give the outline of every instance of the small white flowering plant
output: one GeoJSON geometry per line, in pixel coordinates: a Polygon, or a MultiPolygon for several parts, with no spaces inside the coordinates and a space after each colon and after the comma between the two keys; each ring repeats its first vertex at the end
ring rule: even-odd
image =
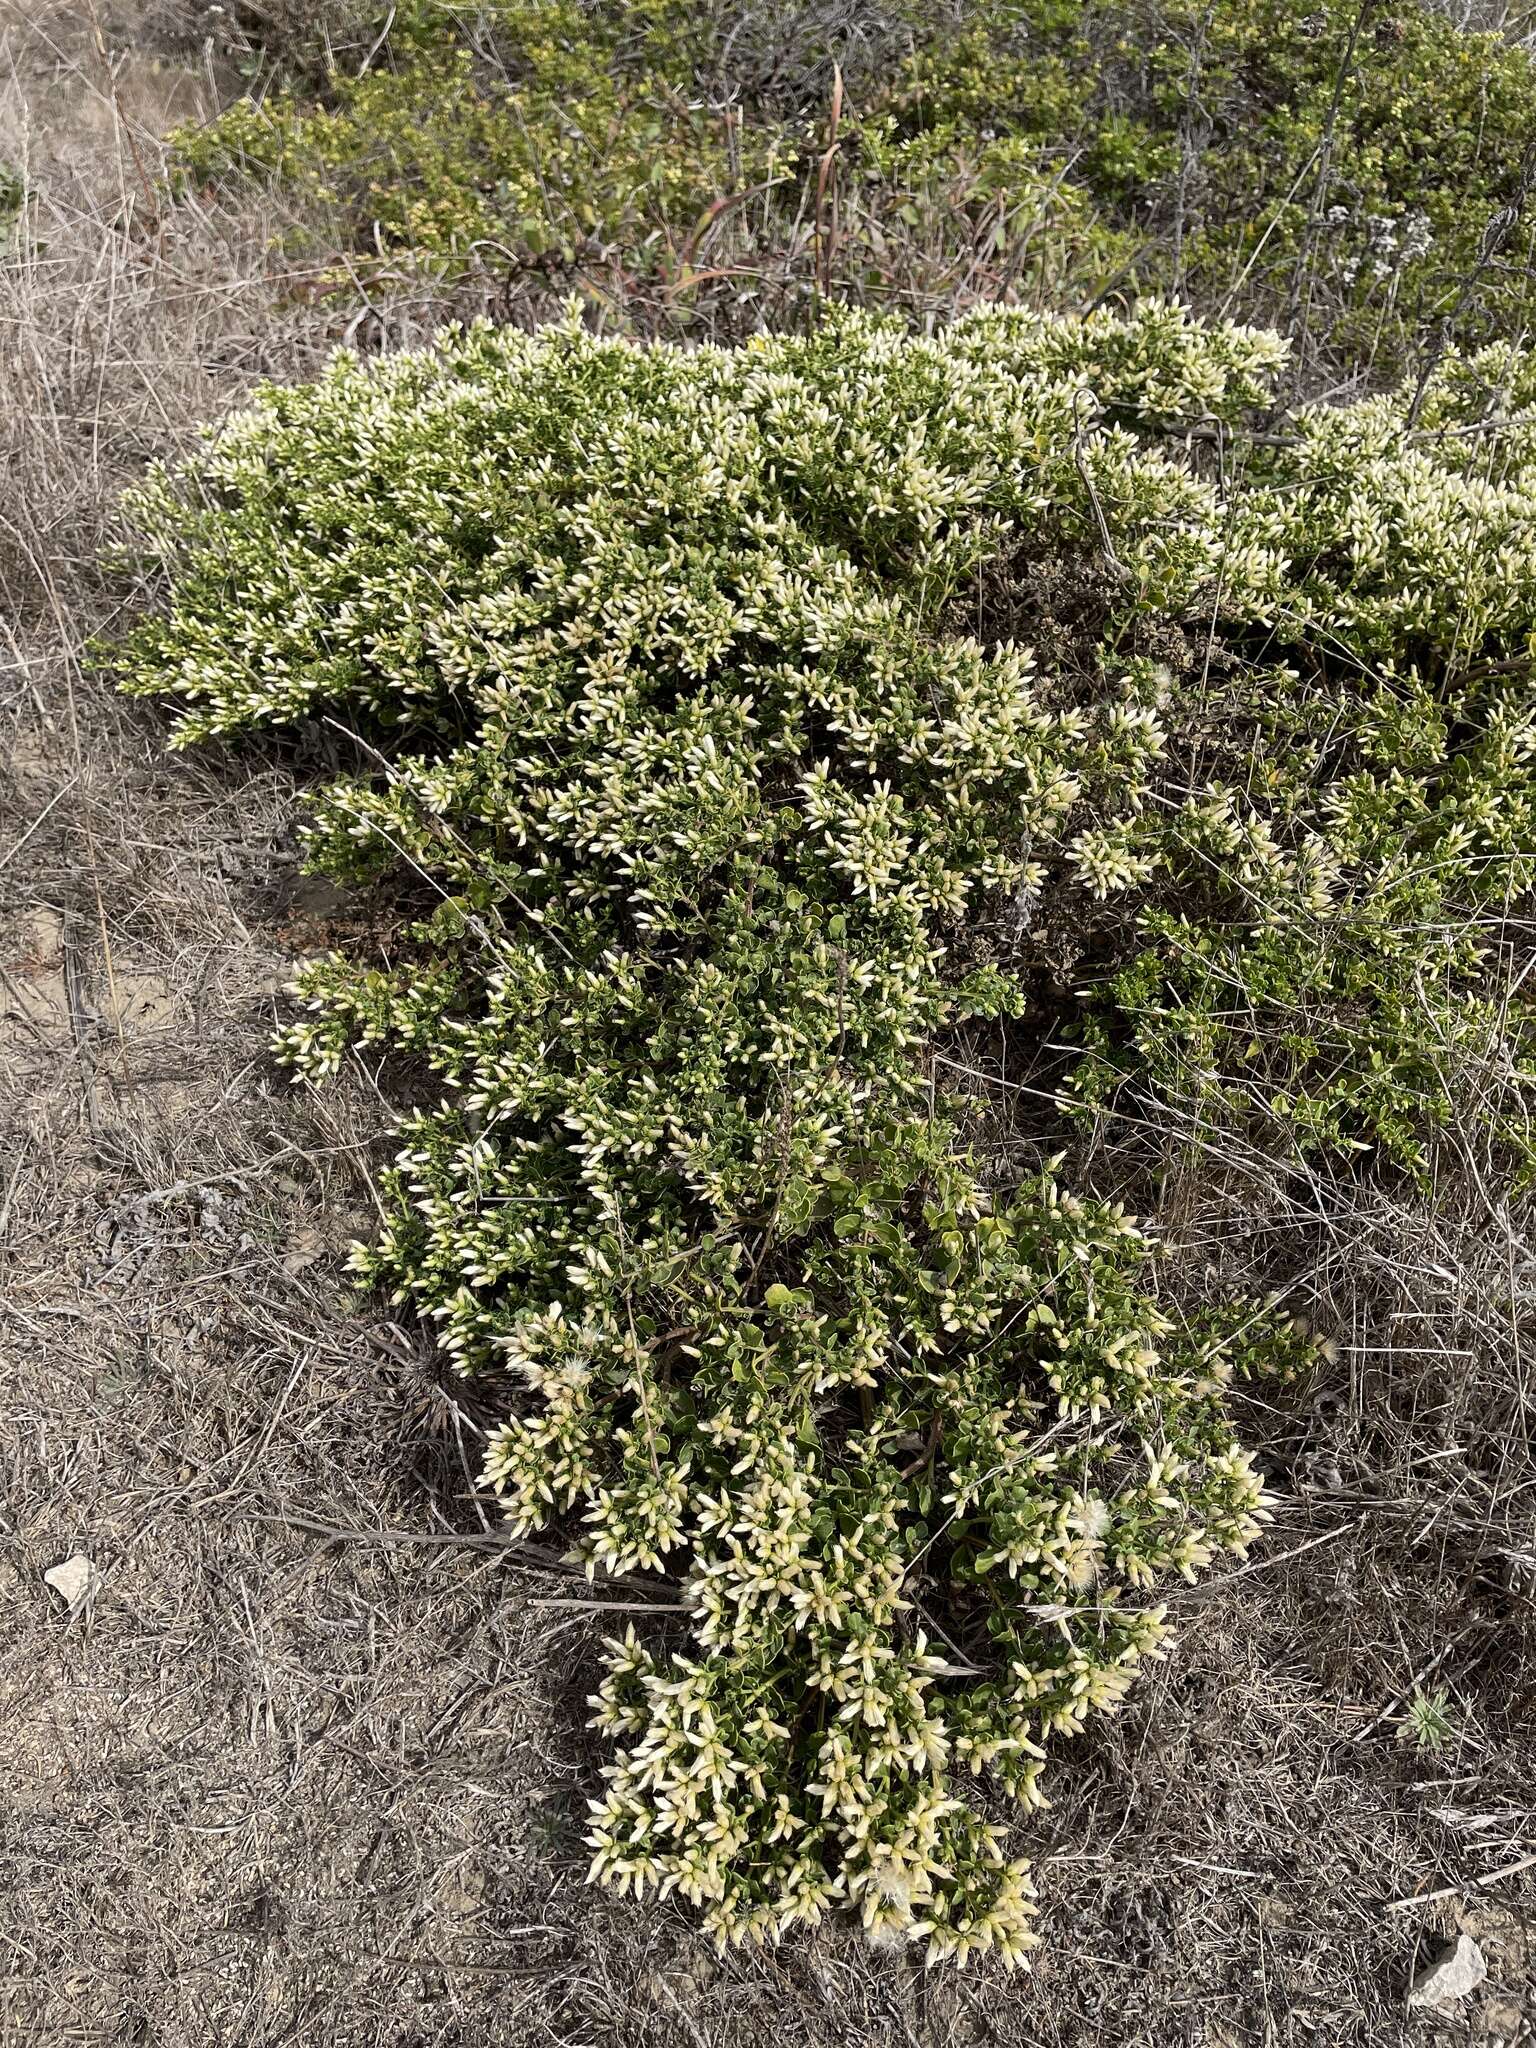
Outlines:
{"type": "Polygon", "coordinates": [[[1035,1804],[1051,1742],[1116,1704],[1166,1636],[1161,1588],[1253,1543],[1265,1505],[1226,1398],[1233,1373],[1301,1367],[1312,1342],[1277,1305],[1185,1301],[1164,1284],[1152,1241],[1113,1200],[1062,1185],[1062,1158],[988,1149],[997,1107],[944,1051],[962,1030],[1077,1047],[1062,1118],[1108,1116],[1117,1098],[1198,1108],[1215,1128],[1414,1171],[1447,1114],[1453,1048],[1505,1063],[1519,1097],[1524,1021],[1489,933],[1532,878],[1533,420],[1513,355],[1446,364],[1418,407],[1389,398],[1254,433],[1282,344],[1154,302],[1128,318],[979,313],[926,340],[860,315],[732,351],[475,328],[381,362],[340,355],[311,387],[267,390],[182,470],[151,475],[130,506],[166,594],[117,652],[127,687],[179,701],[181,742],[328,717],[358,733],[369,768],[315,793],[306,830],[312,863],[341,878],[398,875],[433,898],[384,961],[328,956],[305,967],[281,1050],[298,1076],[325,1077],[357,1043],[404,1051],[435,1075],[434,1100],[404,1116],[380,1234],[355,1267],[430,1318],[457,1365],[510,1389],[484,1468],[516,1532],[559,1526],[594,1574],[658,1574],[679,1588],[682,1612],[611,1641],[594,1711],[616,1752],[591,1821],[594,1876],[683,1895],[721,1941],[767,1937],[849,1907],[877,1938],[1018,1960],[1032,1940],[1030,1879],[1006,1837],[1007,1803],[1035,1804]],[[996,616],[1072,564],[1093,596],[1049,670],[996,616]],[[1060,925],[1075,933],[1077,979],[1050,970],[1060,925]]]}

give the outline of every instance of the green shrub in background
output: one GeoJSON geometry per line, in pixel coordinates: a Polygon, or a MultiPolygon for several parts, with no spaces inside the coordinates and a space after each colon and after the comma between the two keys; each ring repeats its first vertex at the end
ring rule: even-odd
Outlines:
{"type": "Polygon", "coordinates": [[[590,20],[576,0],[518,0],[497,12],[513,78],[489,70],[456,35],[458,17],[448,8],[420,7],[393,28],[393,64],[354,78],[332,78],[327,104],[290,94],[264,104],[239,100],[213,126],[180,138],[179,157],[188,174],[204,178],[233,169],[273,176],[323,219],[331,216],[391,260],[413,259],[452,274],[471,264],[572,263],[619,245],[642,272],[654,261],[665,233],[683,235],[717,197],[772,175],[772,147],[689,97],[686,65],[659,12],[626,9],[590,20]],[[633,24],[641,31],[631,62],[621,63],[617,45],[633,24]]]}
{"type": "Polygon", "coordinates": [[[229,175],[272,178],[295,199],[306,224],[297,234],[389,279],[551,276],[598,288],[620,321],[678,329],[695,321],[702,294],[713,330],[746,332],[833,295],[916,308],[1022,289],[1049,303],[1126,272],[1134,246],[1097,219],[1090,203],[1027,143],[1007,135],[934,138],[888,117],[828,119],[833,65],[813,52],[813,91],[743,94],[729,67],[746,63],[731,22],[691,0],[650,0],[642,7],[583,7],[578,0],[509,0],[473,13],[433,0],[391,15],[388,60],[356,77],[334,74],[264,99],[238,101],[212,126],[176,138],[181,173],[201,181],[229,175]]]}
{"type": "Polygon", "coordinates": [[[581,6],[580,0],[506,0],[478,9],[420,0],[391,14],[372,69],[237,105],[178,146],[188,175],[274,175],[302,199],[318,234],[389,272],[515,276],[523,268],[598,281],[618,312],[653,326],[687,321],[705,290],[717,332],[739,332],[829,294],[925,314],[984,297],[1077,308],[1112,290],[1176,289],[1204,308],[1261,317],[1303,341],[1305,359],[1393,369],[1433,338],[1475,342],[1517,331],[1530,319],[1532,234],[1524,199],[1536,166],[1536,73],[1526,52],[1459,29],[1414,0],[1393,14],[1369,5],[1302,10],[1284,0],[1084,6],[1073,0],[988,0],[953,19],[932,0],[906,0],[875,22],[852,17],[839,41],[807,19],[803,55],[789,73],[759,52],[760,20],[693,0],[581,6]],[[832,85],[836,59],[853,65],[845,101],[832,85]]]}
{"type": "Polygon", "coordinates": [[[1064,160],[1107,221],[1141,231],[1135,282],[1183,290],[1203,306],[1263,317],[1334,360],[1392,367],[1442,323],[1464,343],[1517,333],[1531,318],[1536,217],[1526,217],[1526,190],[1536,172],[1536,71],[1529,55],[1492,34],[1470,34],[1416,0],[1394,8],[1353,0],[1308,10],[1285,0],[1129,0],[1093,7],[1056,0],[987,6],[967,32],[918,46],[897,96],[905,119],[958,139],[969,132],[1027,133],[1064,160]]]}
{"type": "Polygon", "coordinates": [[[1507,909],[1532,885],[1535,392],[1512,350],[1444,362],[1423,390],[1254,431],[1285,353],[1276,337],[1149,304],[1130,320],[986,312],[927,339],[848,313],[809,336],[698,350],[480,327],[372,364],[343,353],[312,387],[268,390],[181,472],[153,475],[131,506],[165,592],[119,653],[127,687],[177,700],[182,741],[325,718],[356,734],[371,768],[318,792],[307,831],[314,864],[341,878],[393,875],[432,898],[390,962],[326,957],[303,972],[306,1014],[281,1041],[297,1075],[325,1076],[355,1043],[405,1051],[436,1077],[436,1100],[404,1117],[383,1235],[356,1268],[429,1316],[464,1370],[503,1376],[509,1409],[485,1462],[515,1531],[571,1521],[591,1571],[666,1573],[682,1605],[611,1644],[596,1720],[619,1746],[591,1826],[596,1877],[685,1895],[720,1939],[771,1937],[840,1903],[937,1957],[1028,1945],[1030,1894],[993,1797],[1034,1803],[1050,1741],[1116,1704],[1165,1633],[1159,1587],[1253,1541],[1263,1498],[1226,1408],[1233,1371],[1292,1371],[1311,1349],[1279,1309],[1197,1298],[1115,1203],[1061,1185],[1061,1159],[996,1137],[1004,1112],[956,1049],[991,1032],[1020,1066],[1075,1041],[1063,1125],[1132,1095],[1234,1157],[1304,1156],[1321,1172],[1420,1170],[1452,1115],[1494,1120],[1516,1170],[1528,1152],[1528,1012],[1503,947],[1507,909]]]}

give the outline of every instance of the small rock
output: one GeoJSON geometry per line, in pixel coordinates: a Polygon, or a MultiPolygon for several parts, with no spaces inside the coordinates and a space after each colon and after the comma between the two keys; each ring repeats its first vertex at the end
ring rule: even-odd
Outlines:
{"type": "Polygon", "coordinates": [[[72,1619],[92,1599],[100,1584],[100,1576],[91,1560],[82,1554],[77,1554],[44,1572],[44,1582],[61,1598],[72,1619]]]}
{"type": "Polygon", "coordinates": [[[1487,1976],[1487,1966],[1479,1945],[1469,1935],[1461,1934],[1451,1952],[1416,1976],[1409,1993],[1408,2003],[1411,2008],[1421,2008],[1453,2003],[1467,1997],[1484,1982],[1487,1976]]]}

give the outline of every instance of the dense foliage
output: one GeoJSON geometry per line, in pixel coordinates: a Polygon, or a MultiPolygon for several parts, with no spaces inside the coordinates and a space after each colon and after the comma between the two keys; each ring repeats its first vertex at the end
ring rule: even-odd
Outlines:
{"type": "Polygon", "coordinates": [[[1311,9],[1280,0],[1117,0],[1099,7],[1068,0],[1006,0],[966,12],[965,30],[919,42],[894,101],[897,122],[962,147],[966,134],[1026,136],[1090,196],[1103,221],[1135,234],[1134,282],[1182,289],[1199,304],[1263,318],[1336,359],[1397,361],[1445,327],[1466,343],[1516,332],[1531,318],[1533,222],[1524,217],[1528,186],[1536,172],[1536,73],[1529,54],[1493,34],[1470,34],[1432,7],[1339,4],[1311,9]]]}
{"type": "Polygon", "coordinates": [[[1159,1586],[1251,1543],[1264,1505],[1224,1397],[1233,1371],[1293,1369],[1310,1348],[1279,1307],[1193,1298],[1119,1206],[1062,1186],[1060,1156],[990,1141],[997,1118],[958,1041],[1073,1048],[1062,1126],[1134,1103],[1234,1148],[1420,1172],[1468,1091],[1517,1160],[1526,1150],[1528,1014],[1494,937],[1533,879],[1536,393],[1513,351],[1446,359],[1424,389],[1254,430],[1285,352],[1275,337],[1149,304],[1130,320],[978,314],[927,340],[849,313],[806,336],[695,350],[480,327],[372,364],[342,354],[312,387],[268,390],[184,471],[151,476],[132,509],[168,594],[120,652],[129,687],[178,699],[182,741],[322,719],[356,735],[364,767],[313,799],[311,858],[338,877],[394,876],[421,907],[392,961],[319,959],[283,1048],[298,1074],[325,1076],[355,1042],[403,1051],[435,1079],[382,1190],[388,1225],[357,1267],[431,1315],[460,1365],[510,1382],[485,1469],[517,1531],[574,1518],[593,1573],[666,1573],[684,1604],[670,1648],[661,1617],[611,1644],[597,1722],[620,1746],[591,1828],[597,1876],[681,1891],[722,1939],[770,1935],[846,1900],[875,1934],[1016,1957],[1030,1940],[1028,1874],[1007,1852],[992,1793],[1034,1802],[1049,1740],[1116,1703],[1165,1632],[1159,1586]]]}
{"type": "Polygon", "coordinates": [[[689,99],[686,52],[667,27],[679,17],[676,7],[635,10],[640,34],[627,64],[618,62],[618,45],[632,42],[628,9],[589,19],[576,0],[523,0],[500,15],[516,82],[492,75],[458,33],[453,11],[433,5],[408,10],[393,23],[392,64],[333,81],[324,100],[297,91],[260,103],[239,99],[210,127],[181,137],[180,160],[191,174],[206,177],[234,167],[271,174],[312,207],[341,209],[354,229],[386,256],[459,266],[475,261],[565,262],[617,244],[641,265],[660,256],[659,231],[685,232],[716,197],[772,174],[768,151],[739,147],[732,122],[689,99]]]}
{"type": "Polygon", "coordinates": [[[240,103],[179,145],[189,175],[273,174],[301,199],[316,232],[388,274],[538,271],[587,281],[622,318],[640,293],[647,323],[684,321],[706,289],[712,320],[786,310],[814,292],[903,307],[1011,294],[1041,305],[1081,306],[1107,290],[1170,288],[1305,338],[1309,354],[1390,365],[1443,331],[1465,342],[1516,331],[1532,314],[1527,188],[1536,172],[1536,74],[1527,55],[1410,0],[1397,13],[1252,0],[1212,8],[1200,0],[986,0],[953,19],[936,0],[904,0],[867,21],[855,9],[835,35],[811,13],[787,10],[776,52],[753,11],[684,0],[618,7],[572,0],[500,0],[483,8],[416,0],[382,18],[371,65],[240,103]],[[832,85],[836,59],[851,67],[845,96],[832,85]]]}

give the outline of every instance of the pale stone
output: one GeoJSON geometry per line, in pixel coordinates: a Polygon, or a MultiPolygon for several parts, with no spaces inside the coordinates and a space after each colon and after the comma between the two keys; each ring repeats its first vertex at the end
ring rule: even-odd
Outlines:
{"type": "Polygon", "coordinates": [[[81,1553],[44,1572],[44,1582],[61,1598],[72,1617],[88,1602],[100,1583],[99,1575],[90,1559],[81,1553]]]}
{"type": "Polygon", "coordinates": [[[1418,2008],[1454,2003],[1467,1997],[1483,1983],[1487,1976],[1487,1965],[1478,1944],[1468,1935],[1461,1933],[1454,1949],[1446,1956],[1420,1973],[1415,1979],[1409,1993],[1408,2006],[1418,2008]]]}

